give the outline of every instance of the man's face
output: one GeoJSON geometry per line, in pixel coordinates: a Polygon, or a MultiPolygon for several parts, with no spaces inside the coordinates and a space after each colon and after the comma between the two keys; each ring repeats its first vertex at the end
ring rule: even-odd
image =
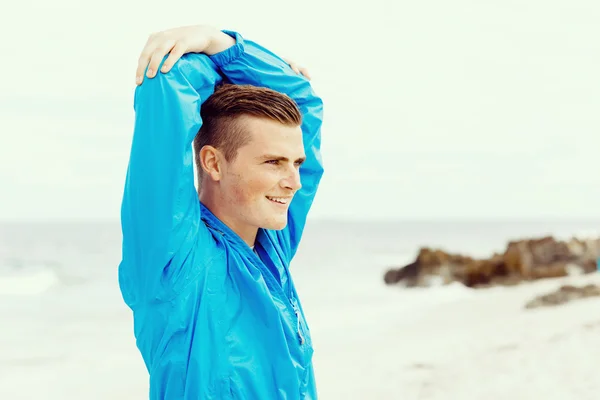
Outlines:
{"type": "Polygon", "coordinates": [[[221,182],[223,193],[230,222],[243,231],[248,228],[283,229],[287,223],[287,212],[293,196],[301,186],[299,172],[299,167],[305,158],[301,128],[285,126],[275,121],[251,117],[241,117],[239,122],[250,136],[250,142],[238,149],[236,158],[231,162],[225,164],[224,173],[221,182]]]}

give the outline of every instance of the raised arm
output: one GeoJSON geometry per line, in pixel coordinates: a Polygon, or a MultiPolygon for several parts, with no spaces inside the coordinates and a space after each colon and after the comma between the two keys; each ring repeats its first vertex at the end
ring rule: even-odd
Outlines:
{"type": "MultiPolygon", "coordinates": [[[[194,184],[192,142],[201,125],[200,106],[214,91],[214,86],[222,80],[213,62],[205,54],[188,54],[183,57],[165,74],[152,75],[152,79],[139,80],[134,102],[135,116],[134,132],[122,203],[121,216],[123,238],[121,263],[119,267],[119,278],[124,297],[128,303],[137,302],[142,297],[150,298],[168,296],[163,290],[174,291],[180,282],[190,277],[189,264],[198,241],[210,241],[210,235],[201,222],[198,196],[194,184]]],[[[226,50],[222,45],[208,54],[226,50]]]]}
{"type": "Polygon", "coordinates": [[[237,40],[233,50],[230,54],[221,53],[210,57],[230,82],[236,84],[248,84],[269,88],[285,94],[296,102],[303,116],[302,128],[305,153],[307,158],[300,168],[300,172],[302,187],[295,195],[288,212],[288,225],[284,230],[277,232],[278,237],[288,252],[288,256],[290,260],[295,254],[303,232],[308,214],[316,194],[323,172],[323,166],[320,152],[321,136],[321,128],[323,116],[323,102],[314,92],[308,80],[303,76],[293,71],[286,61],[256,43],[243,39],[238,33],[223,31],[237,40]]]}

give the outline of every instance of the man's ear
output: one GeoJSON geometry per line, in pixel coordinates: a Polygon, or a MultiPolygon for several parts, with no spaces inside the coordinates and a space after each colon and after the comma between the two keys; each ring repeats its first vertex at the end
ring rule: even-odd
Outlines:
{"type": "Polygon", "coordinates": [[[214,181],[220,181],[223,171],[222,159],[222,155],[219,150],[215,149],[213,146],[207,145],[200,150],[200,158],[204,176],[210,177],[214,181]]]}

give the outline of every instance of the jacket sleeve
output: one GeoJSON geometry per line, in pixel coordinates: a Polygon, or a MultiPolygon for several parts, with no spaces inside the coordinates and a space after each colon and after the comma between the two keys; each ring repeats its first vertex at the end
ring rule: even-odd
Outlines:
{"type": "Polygon", "coordinates": [[[235,53],[225,54],[217,54],[211,57],[227,80],[235,84],[248,84],[272,89],[285,94],[295,101],[301,111],[303,120],[302,125],[303,139],[306,161],[300,166],[300,174],[302,187],[295,195],[288,212],[288,223],[285,229],[276,233],[290,261],[295,254],[303,232],[308,214],[316,194],[323,172],[323,165],[320,151],[321,139],[321,128],[323,117],[323,102],[314,92],[308,80],[304,77],[294,72],[284,60],[258,44],[248,40],[244,40],[240,34],[229,31],[223,31],[236,39],[235,53]]]}
{"type": "Polygon", "coordinates": [[[158,292],[161,286],[173,289],[177,282],[191,278],[187,260],[193,259],[192,253],[197,246],[202,247],[198,241],[210,241],[210,234],[200,219],[199,201],[195,187],[193,166],[194,160],[191,144],[201,125],[200,106],[214,90],[214,86],[221,79],[213,62],[206,55],[190,54],[180,59],[168,74],[160,73],[153,79],[147,79],[136,89],[134,103],[135,116],[134,131],[121,208],[122,246],[122,259],[119,270],[120,283],[125,296],[132,302],[136,292],[144,296],[161,296],[158,292]]]}

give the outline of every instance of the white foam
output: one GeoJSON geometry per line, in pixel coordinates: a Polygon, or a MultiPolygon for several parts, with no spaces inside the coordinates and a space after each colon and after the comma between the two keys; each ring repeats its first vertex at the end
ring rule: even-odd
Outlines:
{"type": "Polygon", "coordinates": [[[0,275],[0,295],[5,295],[13,296],[17,295],[26,296],[37,295],[45,292],[59,283],[58,277],[53,270],[43,269],[35,272],[31,272],[24,274],[20,274],[0,275]]]}
{"type": "Polygon", "coordinates": [[[577,231],[574,233],[569,231],[565,232],[560,232],[554,235],[555,238],[559,240],[568,241],[572,239],[586,240],[595,239],[600,237],[600,229],[583,229],[577,231]]]}

